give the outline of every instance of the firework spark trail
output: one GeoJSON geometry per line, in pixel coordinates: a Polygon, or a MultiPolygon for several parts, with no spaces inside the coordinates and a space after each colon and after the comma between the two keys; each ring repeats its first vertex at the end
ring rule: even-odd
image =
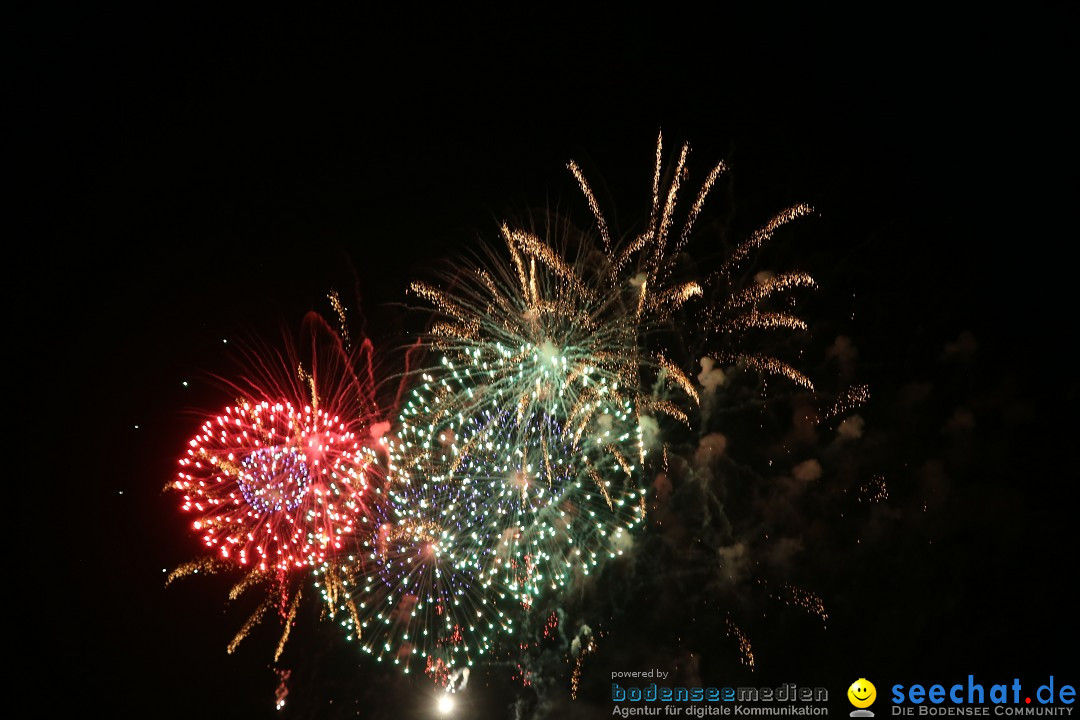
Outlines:
{"type": "Polygon", "coordinates": [[[682,388],[690,398],[694,401],[695,405],[700,404],[700,398],[698,393],[689,378],[679,367],[662,355],[657,355],[658,365],[682,388]]]}
{"type": "Polygon", "coordinates": [[[635,255],[644,249],[651,242],[653,237],[650,231],[640,235],[635,238],[615,256],[612,265],[612,272],[617,273],[621,272],[635,255]]]}
{"type": "Polygon", "coordinates": [[[217,573],[228,569],[229,565],[212,557],[202,557],[185,563],[179,566],[169,573],[166,579],[165,586],[168,587],[176,580],[196,574],[203,573],[208,575],[217,573]]]}
{"type": "Polygon", "coordinates": [[[675,249],[677,253],[682,250],[688,242],[694,225],[704,206],[706,199],[713,188],[719,176],[727,170],[726,165],[721,161],[712,170],[701,187],[697,196],[690,210],[678,243],[675,249]]]}
{"type": "Polygon", "coordinates": [[[235,583],[228,593],[228,598],[231,602],[236,600],[249,589],[269,580],[269,575],[254,569],[242,576],[240,580],[235,583]]]}
{"type": "Polygon", "coordinates": [[[814,390],[813,382],[805,375],[790,365],[772,357],[761,355],[743,354],[735,357],[736,361],[741,362],[754,369],[767,374],[784,376],[797,385],[812,391],[814,390]]]}
{"type": "Polygon", "coordinates": [[[755,250],[759,248],[773,236],[777,229],[797,219],[813,212],[813,208],[805,204],[798,204],[782,211],[775,216],[764,226],[756,231],[745,241],[734,250],[717,273],[717,276],[729,276],[733,270],[755,250]]]}
{"type": "Polygon", "coordinates": [[[580,188],[585,196],[596,221],[601,235],[605,250],[610,254],[611,250],[611,240],[606,221],[598,204],[591,188],[585,179],[584,175],[577,163],[571,160],[567,166],[577,180],[580,188]]]}
{"type": "Polygon", "coordinates": [[[675,404],[669,401],[650,398],[644,398],[641,405],[643,409],[662,413],[686,425],[689,425],[689,419],[685,411],[675,404]]]}
{"type": "Polygon", "coordinates": [[[726,619],[728,637],[736,638],[740,655],[740,663],[752,671],[755,669],[755,659],[751,644],[743,631],[729,618],[726,619]]]}
{"type": "Polygon", "coordinates": [[[864,384],[850,386],[840,393],[829,408],[824,412],[820,422],[824,422],[862,406],[869,401],[870,395],[869,385],[864,384]]]}
{"type": "MultiPolygon", "coordinates": [[[[662,317],[668,318],[673,311],[679,308],[689,300],[703,295],[702,287],[694,280],[649,296],[650,309],[656,312],[662,317]]],[[[642,298],[646,296],[645,288],[646,284],[642,282],[642,298]]],[[[643,309],[640,303],[638,312],[639,316],[643,309]]]]}
{"type": "Polygon", "coordinates": [[[861,484],[858,491],[858,502],[879,503],[886,502],[889,498],[888,486],[884,477],[876,474],[875,476],[861,484]]]}
{"type": "Polygon", "coordinates": [[[579,690],[582,670],[586,656],[595,653],[598,648],[594,638],[590,635],[586,641],[582,643],[580,651],[576,655],[574,667],[571,678],[571,699],[576,701],[579,690]]]}
{"type": "Polygon", "coordinates": [[[726,305],[726,310],[739,309],[754,305],[778,293],[794,288],[816,288],[816,283],[810,275],[800,272],[793,272],[779,275],[769,278],[731,296],[726,305]]]}
{"type": "Polygon", "coordinates": [[[649,219],[649,227],[653,228],[656,223],[659,206],[659,200],[661,189],[661,176],[663,164],[663,137],[662,132],[658,132],[655,154],[654,169],[652,187],[652,201],[649,219]]]}
{"type": "Polygon", "coordinates": [[[611,496],[604,481],[592,465],[586,460],[587,472],[597,488],[601,493],[609,509],[614,511],[611,496]]]}
{"type": "Polygon", "coordinates": [[[804,331],[808,329],[805,321],[796,316],[780,312],[764,312],[754,309],[746,313],[732,318],[722,319],[709,325],[727,332],[735,332],[753,329],[784,329],[796,331],[804,331]]]}
{"type": "MultiPolygon", "coordinates": [[[[573,267],[569,264],[550,246],[538,237],[525,231],[511,229],[504,225],[503,234],[511,244],[516,246],[520,252],[541,262],[560,279],[571,285],[574,291],[586,299],[592,299],[595,295],[595,291],[588,287],[580,278],[573,267]]],[[[533,290],[534,303],[538,301],[538,292],[533,290]]]]}
{"type": "Polygon", "coordinates": [[[668,192],[663,212],[661,216],[659,225],[655,230],[654,242],[655,246],[651,265],[654,276],[660,268],[662,263],[665,259],[665,254],[668,236],[672,222],[689,150],[689,144],[685,143],[682,147],[668,192]]]}
{"type": "Polygon", "coordinates": [[[286,616],[284,619],[284,630],[281,636],[274,655],[274,662],[278,661],[285,647],[295,620],[296,615],[302,593],[302,588],[298,588],[292,599],[286,616]]]}
{"type": "Polygon", "coordinates": [[[268,598],[262,602],[250,616],[228,645],[227,650],[227,654],[233,654],[241,642],[248,636],[251,631],[261,620],[264,615],[271,605],[271,600],[268,598]]]}
{"type": "Polygon", "coordinates": [[[337,291],[333,291],[328,294],[328,298],[337,316],[339,323],[339,331],[344,349],[351,350],[351,340],[348,327],[347,316],[347,311],[337,291]]]}
{"type": "Polygon", "coordinates": [[[782,587],[782,591],[778,598],[787,605],[798,607],[813,615],[817,616],[823,623],[827,623],[828,615],[821,597],[815,593],[796,586],[786,582],[782,587]]]}
{"type": "Polygon", "coordinates": [[[286,704],[289,691],[287,684],[291,674],[291,670],[279,669],[275,671],[278,677],[278,684],[275,693],[275,708],[279,710],[283,709],[286,704]]]}

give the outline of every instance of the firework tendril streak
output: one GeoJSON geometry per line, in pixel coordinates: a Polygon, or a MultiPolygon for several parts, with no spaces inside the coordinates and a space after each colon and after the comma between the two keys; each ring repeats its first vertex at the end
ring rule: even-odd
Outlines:
{"type": "Polygon", "coordinates": [[[434,307],[438,317],[422,342],[433,362],[416,372],[417,384],[400,410],[398,435],[389,440],[389,477],[379,537],[368,558],[378,568],[371,577],[351,571],[343,597],[361,598],[359,613],[343,613],[343,623],[361,637],[366,651],[409,668],[417,659],[436,680],[444,680],[450,668],[472,663],[489,652],[500,634],[514,631],[513,612],[531,608],[536,599],[578,584],[604,561],[624,553],[645,515],[646,426],[662,415],[686,424],[699,400],[697,386],[673,358],[686,333],[717,335],[725,344],[710,354],[811,388],[810,380],[779,359],[743,351],[739,342],[749,329],[805,329],[801,319],[768,308],[769,300],[815,283],[804,272],[779,275],[745,288],[731,280],[734,269],[782,225],[811,211],[806,205],[787,209],[741,245],[707,283],[683,276],[681,257],[710,191],[725,168],[721,162],[711,170],[688,209],[678,203],[690,147],[683,145],[668,183],[662,183],[662,138],[657,144],[650,217],[643,233],[617,242],[579,165],[569,164],[594,216],[596,232],[579,232],[563,221],[549,219],[541,232],[502,225],[502,250],[454,264],[464,270],[439,284],[412,283],[411,291],[434,307]],[[692,314],[690,306],[711,283],[723,284],[724,301],[692,314]]]}
{"type": "Polygon", "coordinates": [[[169,581],[200,569],[211,571],[236,568],[246,571],[229,596],[233,600],[255,585],[268,585],[270,594],[229,646],[230,653],[273,603],[277,605],[285,625],[278,656],[288,635],[300,595],[300,577],[336,564],[373,532],[370,497],[382,476],[375,449],[378,413],[375,405],[370,343],[365,342],[356,353],[315,313],[305,319],[305,342],[282,353],[264,349],[244,350],[242,380],[225,382],[239,400],[205,421],[179,462],[179,475],[170,487],[182,495],[182,510],[197,516],[192,525],[217,562],[188,564],[172,574],[169,581]]]}

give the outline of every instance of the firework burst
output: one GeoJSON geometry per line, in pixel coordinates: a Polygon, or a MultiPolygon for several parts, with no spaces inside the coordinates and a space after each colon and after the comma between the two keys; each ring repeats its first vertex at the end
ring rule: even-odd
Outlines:
{"type": "MultiPolygon", "coordinates": [[[[467,415],[485,407],[515,410],[502,414],[512,421],[522,446],[537,432],[544,446],[553,447],[555,434],[563,435],[575,449],[581,449],[583,438],[611,438],[610,418],[629,409],[638,428],[642,415],[663,415],[688,423],[688,411],[700,402],[696,385],[674,358],[682,354],[686,333],[697,332],[720,338],[709,350],[721,362],[739,363],[766,374],[781,375],[801,387],[814,389],[810,379],[779,358],[746,350],[745,337],[754,330],[806,330],[806,323],[786,308],[772,307],[798,289],[816,287],[813,278],[802,271],[764,276],[743,287],[735,277],[736,270],[783,226],[813,211],[808,205],[795,205],[780,212],[738,246],[705,280],[685,276],[685,251],[709,195],[726,168],[722,162],[713,167],[686,209],[680,195],[688,172],[689,145],[683,145],[665,184],[662,135],[657,142],[649,218],[644,231],[617,242],[582,169],[572,160],[568,166],[583,192],[594,218],[596,232],[577,232],[564,222],[548,220],[543,233],[502,225],[503,253],[491,252],[439,285],[413,282],[411,291],[432,305],[439,316],[425,342],[442,357],[430,374],[465,378],[452,398],[440,403],[442,416],[467,415]],[[722,299],[687,312],[688,306],[707,292],[722,299]]],[[[604,449],[627,472],[645,465],[645,446],[601,441],[593,444],[604,449]]]]}
{"type": "Polygon", "coordinates": [[[811,211],[804,205],[785,210],[735,250],[722,266],[704,280],[687,275],[686,249],[707,198],[726,167],[714,165],[688,207],[681,201],[690,147],[683,145],[665,181],[662,140],[657,141],[650,213],[643,232],[617,241],[580,166],[568,164],[592,212],[595,229],[582,231],[551,217],[538,230],[502,225],[500,247],[454,264],[459,270],[435,283],[414,282],[410,291],[434,308],[437,317],[420,342],[432,361],[414,372],[415,386],[400,410],[398,432],[388,443],[390,462],[380,534],[367,558],[378,569],[369,577],[353,571],[347,596],[361,607],[346,617],[368,651],[407,666],[417,657],[437,680],[450,668],[488,653],[501,634],[513,631],[512,613],[583,581],[607,560],[624,553],[645,516],[646,471],[652,435],[662,417],[688,425],[699,402],[698,386],[686,372],[686,334],[720,339],[709,355],[812,388],[809,379],[781,359],[745,350],[743,340],[756,330],[803,330],[805,323],[774,301],[815,283],[804,273],[777,275],[745,287],[733,278],[740,264],[785,224],[811,211]],[[706,292],[723,300],[705,304],[706,292]]]}
{"type": "Polygon", "coordinates": [[[498,590],[487,577],[483,559],[475,553],[475,533],[470,533],[467,522],[475,503],[460,488],[420,484],[391,491],[382,509],[382,522],[364,557],[343,565],[321,585],[331,614],[364,649],[378,660],[400,665],[407,674],[418,665],[441,685],[455,668],[471,666],[490,652],[498,634],[513,632],[513,622],[501,606],[498,590]],[[407,513],[395,510],[404,507],[412,508],[407,513]]]}
{"type": "Polygon", "coordinates": [[[288,636],[300,596],[302,577],[346,561],[374,532],[372,499],[383,478],[378,453],[379,414],[375,403],[370,344],[365,341],[356,351],[316,313],[306,319],[302,344],[288,345],[283,353],[256,346],[242,351],[244,368],[239,380],[223,381],[238,400],[204,421],[180,460],[178,476],[168,488],[182,495],[181,510],[195,515],[192,525],[214,562],[201,561],[178,568],[169,581],[201,568],[206,571],[239,569],[245,573],[229,595],[233,601],[251,587],[268,587],[267,596],[229,646],[230,653],[270,607],[277,606],[285,627],[278,653],[288,636]]]}
{"type": "MultiPolygon", "coordinates": [[[[450,669],[471,664],[489,654],[498,637],[514,632],[513,611],[517,603],[528,607],[547,585],[554,590],[591,571],[601,560],[621,554],[628,532],[643,519],[639,491],[606,478],[613,472],[628,472],[614,464],[601,475],[557,427],[533,427],[523,434],[509,415],[517,411],[483,408],[472,414],[444,417],[442,401],[463,391],[451,371],[439,380],[426,373],[403,408],[400,437],[389,441],[392,482],[388,484],[380,531],[367,560],[378,570],[369,575],[353,572],[344,583],[354,590],[339,596],[360,599],[358,618],[343,612],[343,624],[355,630],[367,652],[409,668],[417,657],[436,679],[450,669]],[[469,448],[458,446],[458,438],[468,438],[469,448]]],[[[532,422],[556,422],[549,416],[532,417],[532,422]]]]}
{"type": "Polygon", "coordinates": [[[328,557],[343,550],[345,539],[354,535],[366,517],[367,473],[376,460],[375,454],[337,414],[309,404],[297,408],[289,402],[245,401],[206,421],[191,443],[187,456],[180,461],[181,469],[175,488],[183,494],[182,510],[201,516],[192,523],[207,547],[215,550],[225,560],[234,559],[239,565],[286,571],[321,565],[328,557]]]}
{"type": "MultiPolygon", "coordinates": [[[[632,528],[636,518],[615,509],[636,507],[647,454],[642,417],[668,416],[686,424],[699,399],[697,386],[673,357],[683,356],[686,331],[705,330],[723,339],[711,354],[812,388],[809,378],[778,358],[744,351],[740,342],[753,329],[805,329],[805,323],[790,312],[771,309],[769,302],[795,289],[814,286],[811,276],[797,272],[770,277],[744,288],[731,279],[736,268],[783,225],[811,211],[802,205],[784,210],[742,244],[705,283],[685,275],[681,259],[708,196],[725,168],[722,162],[713,167],[687,209],[679,207],[689,148],[683,144],[667,184],[663,183],[663,138],[657,141],[650,214],[644,232],[617,243],[581,168],[573,161],[568,166],[584,194],[595,220],[595,232],[578,232],[562,221],[548,220],[543,233],[501,226],[504,253],[491,252],[439,286],[415,282],[411,290],[434,306],[439,317],[425,341],[440,361],[423,372],[422,385],[402,413],[394,482],[486,485],[481,493],[498,507],[492,514],[508,521],[488,538],[499,542],[507,528],[516,526],[524,537],[552,534],[536,522],[544,507],[565,520],[572,504],[581,520],[570,520],[570,537],[579,538],[599,521],[600,537],[614,539],[624,522],[632,528]],[[708,285],[722,285],[724,300],[689,313],[688,305],[703,296],[708,285]],[[522,497],[511,509],[506,498],[522,497]],[[593,507],[596,497],[607,511],[593,507]]],[[[613,545],[605,540],[590,548],[587,542],[573,547],[586,555],[609,553],[613,545]]],[[[541,571],[536,587],[561,577],[561,570],[541,571]]],[[[542,552],[529,555],[542,563],[549,558],[542,552]]]]}

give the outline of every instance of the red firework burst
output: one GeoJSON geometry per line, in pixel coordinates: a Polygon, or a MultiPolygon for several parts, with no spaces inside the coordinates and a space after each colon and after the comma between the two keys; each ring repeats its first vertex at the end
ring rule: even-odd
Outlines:
{"type": "Polygon", "coordinates": [[[182,510],[199,514],[192,526],[202,534],[202,540],[220,559],[256,570],[285,572],[320,565],[353,547],[356,539],[370,534],[369,499],[382,475],[376,451],[385,424],[379,422],[371,370],[371,346],[366,340],[356,352],[316,314],[305,320],[305,341],[298,347],[289,345],[284,352],[245,350],[243,380],[226,383],[241,399],[205,421],[179,462],[181,471],[172,486],[183,495],[182,510]]]}

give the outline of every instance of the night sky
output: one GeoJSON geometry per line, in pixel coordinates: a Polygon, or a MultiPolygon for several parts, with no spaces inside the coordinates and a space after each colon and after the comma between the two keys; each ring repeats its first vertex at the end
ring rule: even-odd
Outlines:
{"type": "MultiPolygon", "coordinates": [[[[810,323],[803,368],[826,389],[860,381],[872,389],[857,438],[824,432],[770,469],[800,399],[790,392],[765,409],[712,417],[728,448],[711,466],[684,462],[641,540],[634,564],[609,568],[575,610],[601,632],[598,652],[585,660],[579,701],[569,701],[569,665],[536,658],[541,680],[523,689],[505,664],[474,672],[459,717],[608,717],[610,672],[663,666],[688,683],[826,685],[839,701],[851,680],[940,683],[975,675],[1042,682],[1050,673],[1076,681],[1075,407],[1072,190],[1075,161],[1076,18],[1059,3],[1000,15],[950,15],[906,6],[851,14],[717,11],[608,16],[601,22],[548,10],[470,17],[465,12],[316,15],[276,5],[247,14],[173,7],[9,9],[4,34],[13,228],[7,240],[30,254],[8,263],[9,285],[20,287],[10,348],[20,369],[8,380],[30,388],[34,432],[52,437],[32,464],[29,525],[59,511],[42,580],[14,585],[35,611],[11,618],[46,643],[41,708],[93,706],[109,717],[274,717],[273,626],[256,632],[230,657],[224,649],[247,614],[226,602],[226,578],[190,578],[164,589],[164,572],[198,555],[200,545],[174,495],[161,492],[201,415],[232,400],[211,380],[234,367],[227,340],[277,340],[312,310],[330,315],[326,292],[339,289],[379,353],[384,377],[402,371],[403,348],[427,318],[405,308],[407,282],[452,269],[450,257],[497,241],[498,224],[547,206],[590,219],[566,164],[573,157],[585,170],[614,226],[631,233],[645,219],[657,131],[669,153],[688,140],[692,187],[722,158],[730,169],[709,204],[703,226],[743,237],[783,207],[806,201],[817,211],[777,236],[757,269],[806,269],[821,286],[799,306],[810,323]],[[788,582],[822,597],[829,622],[777,600],[788,582]],[[726,620],[739,625],[753,644],[757,670],[743,668],[726,620]],[[808,487],[793,488],[792,467],[812,457],[824,470],[808,487]],[[697,518],[702,487],[721,488],[716,523],[697,518]],[[888,483],[888,501],[869,503],[865,484],[876,476],[888,483]]],[[[289,705],[279,717],[432,717],[429,683],[376,668],[311,609],[297,626],[280,665],[291,669],[289,705]]],[[[687,433],[688,458],[700,438],[687,433]]]]}

